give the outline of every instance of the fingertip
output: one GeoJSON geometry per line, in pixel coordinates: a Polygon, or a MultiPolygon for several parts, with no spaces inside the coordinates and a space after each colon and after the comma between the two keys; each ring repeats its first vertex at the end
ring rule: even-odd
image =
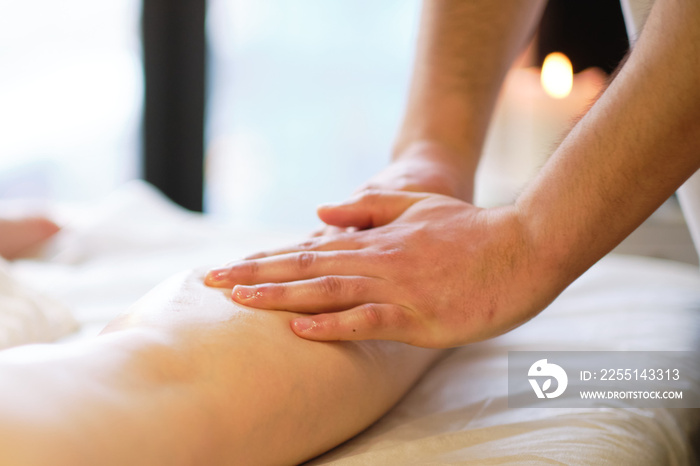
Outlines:
{"type": "Polygon", "coordinates": [[[290,323],[293,330],[298,334],[302,333],[306,333],[315,328],[316,326],[314,319],[307,317],[300,317],[302,318],[293,319],[290,323]]]}
{"type": "Polygon", "coordinates": [[[308,317],[300,317],[290,321],[290,326],[293,332],[298,336],[305,339],[324,341],[328,340],[327,337],[320,334],[321,327],[315,318],[308,317]]]}
{"type": "Polygon", "coordinates": [[[332,220],[337,213],[342,204],[334,204],[328,203],[330,204],[323,204],[318,206],[316,211],[318,217],[325,223],[329,223],[326,221],[332,220]]]}
{"type": "Polygon", "coordinates": [[[249,302],[252,298],[259,297],[260,293],[258,292],[256,287],[252,286],[247,286],[238,284],[233,287],[231,295],[232,299],[242,304],[249,302]]]}
{"type": "Polygon", "coordinates": [[[224,283],[228,277],[229,269],[225,268],[221,268],[217,269],[213,269],[209,270],[205,276],[204,281],[205,285],[213,286],[220,285],[224,283]]]}
{"type": "Polygon", "coordinates": [[[345,328],[341,323],[337,314],[320,314],[314,317],[302,317],[294,319],[289,322],[293,332],[298,336],[305,339],[317,341],[346,341],[363,339],[359,332],[360,328],[349,327],[345,328]]]}

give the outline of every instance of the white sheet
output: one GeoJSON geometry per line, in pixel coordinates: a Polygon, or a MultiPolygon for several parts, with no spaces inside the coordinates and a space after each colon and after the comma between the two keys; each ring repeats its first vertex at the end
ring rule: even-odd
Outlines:
{"type": "Polygon", "coordinates": [[[10,264],[0,257],[0,349],[26,343],[50,342],[76,330],[78,325],[68,309],[59,303],[37,292],[30,287],[14,278],[10,271],[10,264]]]}
{"type": "MultiPolygon", "coordinates": [[[[691,266],[659,260],[621,256],[605,258],[567,290],[552,306],[530,323],[497,339],[454,350],[431,370],[393,410],[365,432],[315,460],[310,464],[354,465],[359,464],[439,464],[462,463],[487,464],[694,464],[689,437],[696,436],[700,422],[698,410],[619,409],[604,405],[588,409],[508,409],[506,397],[507,350],[697,350],[700,333],[700,273],[691,266]]],[[[184,268],[229,261],[251,251],[287,243],[301,236],[255,232],[218,226],[199,216],[179,210],[145,185],[137,183],[90,207],[72,212],[73,220],[55,240],[43,261],[20,261],[11,267],[17,279],[31,279],[37,288],[67,305],[82,324],[82,332],[72,338],[89,338],[107,321],[159,281],[184,268]]],[[[694,390],[700,386],[700,374],[696,373],[694,390]]]]}

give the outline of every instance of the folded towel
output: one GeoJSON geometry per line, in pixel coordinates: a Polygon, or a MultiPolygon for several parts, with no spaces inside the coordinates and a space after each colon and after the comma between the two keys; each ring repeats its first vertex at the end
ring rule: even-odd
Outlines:
{"type": "Polygon", "coordinates": [[[30,289],[12,276],[9,264],[4,260],[0,258],[0,349],[23,344],[53,341],[70,333],[77,329],[77,323],[67,308],[54,300],[30,289]]]}

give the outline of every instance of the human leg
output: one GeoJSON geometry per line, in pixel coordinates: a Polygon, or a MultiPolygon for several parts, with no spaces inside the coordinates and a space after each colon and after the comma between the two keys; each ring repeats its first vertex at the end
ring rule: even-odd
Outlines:
{"type": "Polygon", "coordinates": [[[21,348],[0,354],[0,377],[4,398],[0,402],[0,452],[13,450],[25,464],[39,464],[41,454],[26,441],[47,445],[46,452],[54,451],[52,458],[65,457],[65,464],[92,464],[97,458],[101,464],[229,464],[292,463],[302,461],[330,448],[366,427],[397,401],[439,353],[392,342],[317,343],[300,339],[290,331],[289,322],[297,314],[246,309],[231,302],[224,291],[203,286],[201,273],[173,277],[144,297],[93,341],[50,349],[46,346],[21,348]]]}

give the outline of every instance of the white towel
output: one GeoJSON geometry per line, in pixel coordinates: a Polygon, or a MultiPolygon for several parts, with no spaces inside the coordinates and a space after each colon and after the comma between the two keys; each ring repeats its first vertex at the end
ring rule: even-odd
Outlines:
{"type": "Polygon", "coordinates": [[[0,258],[0,349],[29,343],[48,342],[69,334],[77,328],[77,323],[66,307],[24,285],[11,275],[10,265],[4,260],[0,258]]]}

